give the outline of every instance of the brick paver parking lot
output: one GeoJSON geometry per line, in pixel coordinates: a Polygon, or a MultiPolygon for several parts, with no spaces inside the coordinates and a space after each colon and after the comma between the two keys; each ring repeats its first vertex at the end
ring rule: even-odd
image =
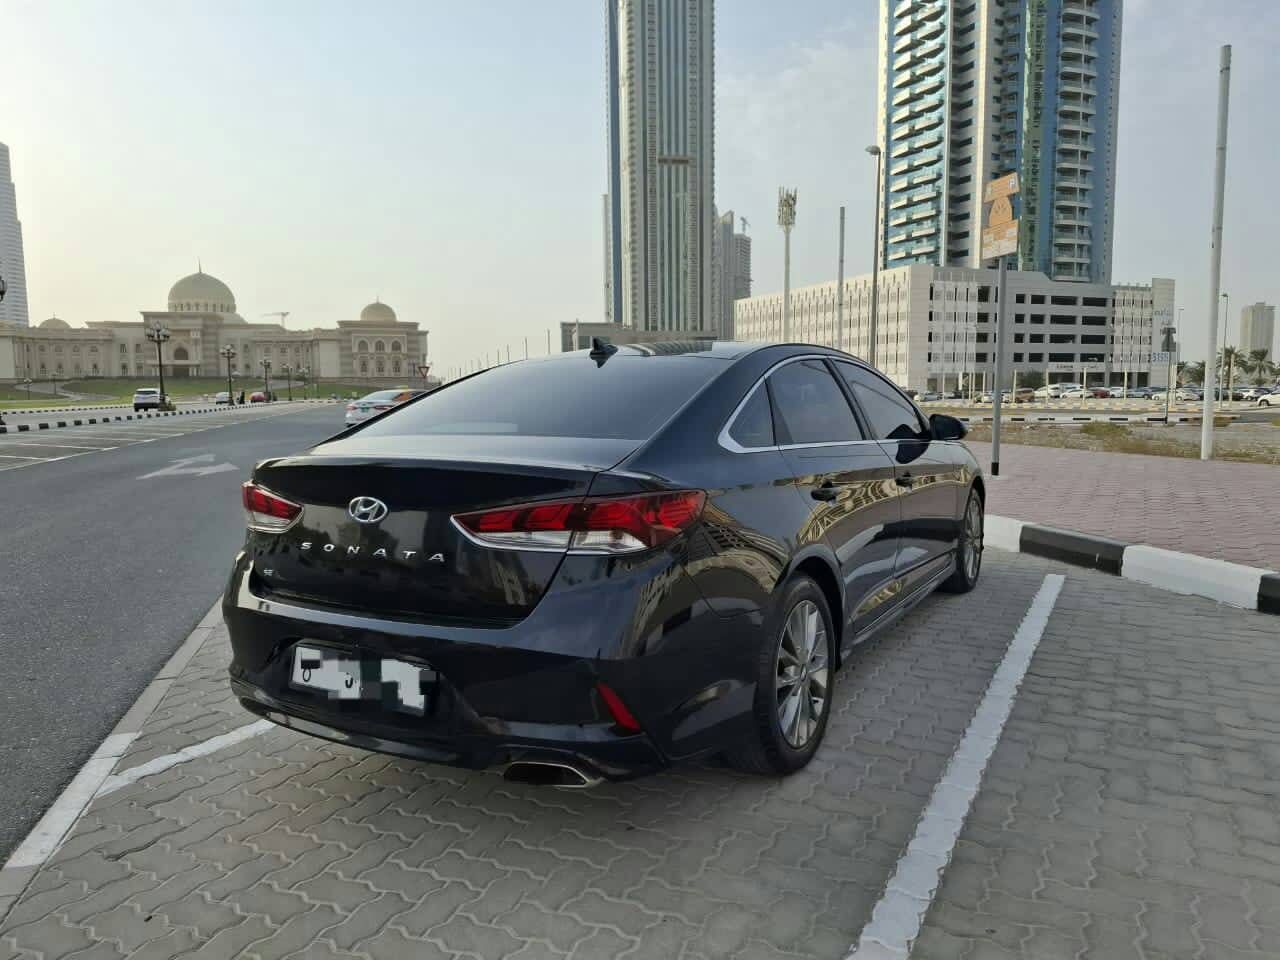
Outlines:
{"type": "MultiPolygon", "coordinates": [[[[277,728],[212,755],[181,764],[99,797],[0,923],[0,957],[421,957],[846,957],[912,835],[918,818],[1046,571],[1066,572],[1067,581],[913,954],[917,957],[1122,957],[1275,956],[1280,948],[1280,830],[1277,824],[1278,640],[1269,619],[1032,558],[989,552],[980,589],[964,597],[933,597],[883,637],[859,648],[841,676],[828,739],[809,769],[783,781],[742,776],[710,763],[585,792],[507,784],[494,774],[462,771],[365,753],[277,728]]],[[[118,766],[124,771],[253,721],[226,692],[226,634],[219,628],[192,662],[118,766]]]]}
{"type": "MultiPolygon", "coordinates": [[[[1180,459],[1158,456],[1001,444],[1001,477],[990,479],[989,512],[1020,520],[1280,571],[1280,523],[1255,523],[1260,505],[1276,502],[1280,468],[1270,464],[1180,459]]],[[[990,444],[971,441],[968,445],[986,468],[990,462],[990,444]]]]}

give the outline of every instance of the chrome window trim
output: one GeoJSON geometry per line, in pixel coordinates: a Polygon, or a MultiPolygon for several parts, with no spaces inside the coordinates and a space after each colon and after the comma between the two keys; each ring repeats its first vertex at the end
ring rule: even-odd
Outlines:
{"type": "Polygon", "coordinates": [[[836,359],[852,362],[857,366],[858,361],[841,357],[833,358],[828,355],[819,354],[794,356],[781,360],[766,370],[746,392],[727,419],[718,436],[717,441],[722,448],[731,453],[740,454],[826,447],[838,447],[873,444],[878,445],[879,441],[872,439],[810,443],[777,444],[757,447],[744,447],[731,437],[730,432],[738,416],[757,390],[762,388],[765,380],[781,367],[791,363],[812,360],[822,361],[836,359]]]}

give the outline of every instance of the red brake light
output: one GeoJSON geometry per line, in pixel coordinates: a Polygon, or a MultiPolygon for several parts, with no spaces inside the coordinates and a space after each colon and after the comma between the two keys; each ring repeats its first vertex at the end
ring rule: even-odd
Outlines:
{"type": "Polygon", "coordinates": [[[247,515],[248,526],[250,530],[269,533],[280,533],[292,526],[302,514],[302,506],[277,495],[251,481],[246,481],[242,486],[242,499],[247,515]]]}
{"type": "Polygon", "coordinates": [[[628,733],[638,733],[642,730],[639,722],[614,690],[602,682],[597,682],[597,689],[605,705],[617,726],[628,733]]]}
{"type": "Polygon", "coordinates": [[[471,539],[484,545],[520,549],[562,550],[588,554],[613,554],[637,552],[659,546],[673,539],[697,520],[706,501],[703,491],[678,491],[617,498],[589,498],[582,500],[533,503],[453,516],[454,523],[471,539]]]}

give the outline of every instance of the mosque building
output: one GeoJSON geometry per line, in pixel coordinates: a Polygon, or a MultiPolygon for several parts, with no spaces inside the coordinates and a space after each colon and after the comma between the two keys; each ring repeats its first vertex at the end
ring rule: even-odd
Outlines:
{"type": "Polygon", "coordinates": [[[419,376],[418,365],[425,362],[426,334],[415,322],[402,322],[390,306],[376,300],[362,309],[357,320],[339,321],[336,328],[286,329],[282,323],[249,323],[238,313],[233,291],[221,280],[200,270],[177,281],[169,291],[165,311],[141,311],[141,321],[91,321],[77,328],[54,316],[31,328],[0,322],[0,382],[98,377],[151,379],[158,375],[156,345],[145,332],[159,324],[170,336],[161,346],[161,359],[165,378],[226,376],[227,364],[220,352],[227,344],[235,348],[231,372],[244,377],[261,375],[265,359],[277,376],[285,365],[315,380],[350,378],[365,381],[407,382],[419,376]]]}

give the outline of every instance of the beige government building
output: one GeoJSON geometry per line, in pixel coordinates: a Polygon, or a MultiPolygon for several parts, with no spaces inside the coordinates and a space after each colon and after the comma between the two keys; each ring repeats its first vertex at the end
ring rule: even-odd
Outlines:
{"type": "Polygon", "coordinates": [[[201,271],[181,279],[170,288],[165,311],[141,311],[141,321],[96,321],[77,328],[56,317],[30,328],[0,322],[0,382],[93,377],[157,377],[156,345],[145,336],[147,328],[160,324],[171,336],[161,347],[165,377],[220,377],[228,371],[219,351],[229,343],[236,351],[231,370],[241,376],[260,376],[264,359],[270,361],[273,375],[282,375],[284,364],[315,379],[352,378],[371,381],[408,382],[418,377],[418,364],[425,363],[426,335],[415,322],[401,322],[389,305],[376,301],[363,308],[358,319],[338,322],[337,328],[287,329],[280,323],[248,323],[237,313],[234,295],[224,282],[201,271]]]}

